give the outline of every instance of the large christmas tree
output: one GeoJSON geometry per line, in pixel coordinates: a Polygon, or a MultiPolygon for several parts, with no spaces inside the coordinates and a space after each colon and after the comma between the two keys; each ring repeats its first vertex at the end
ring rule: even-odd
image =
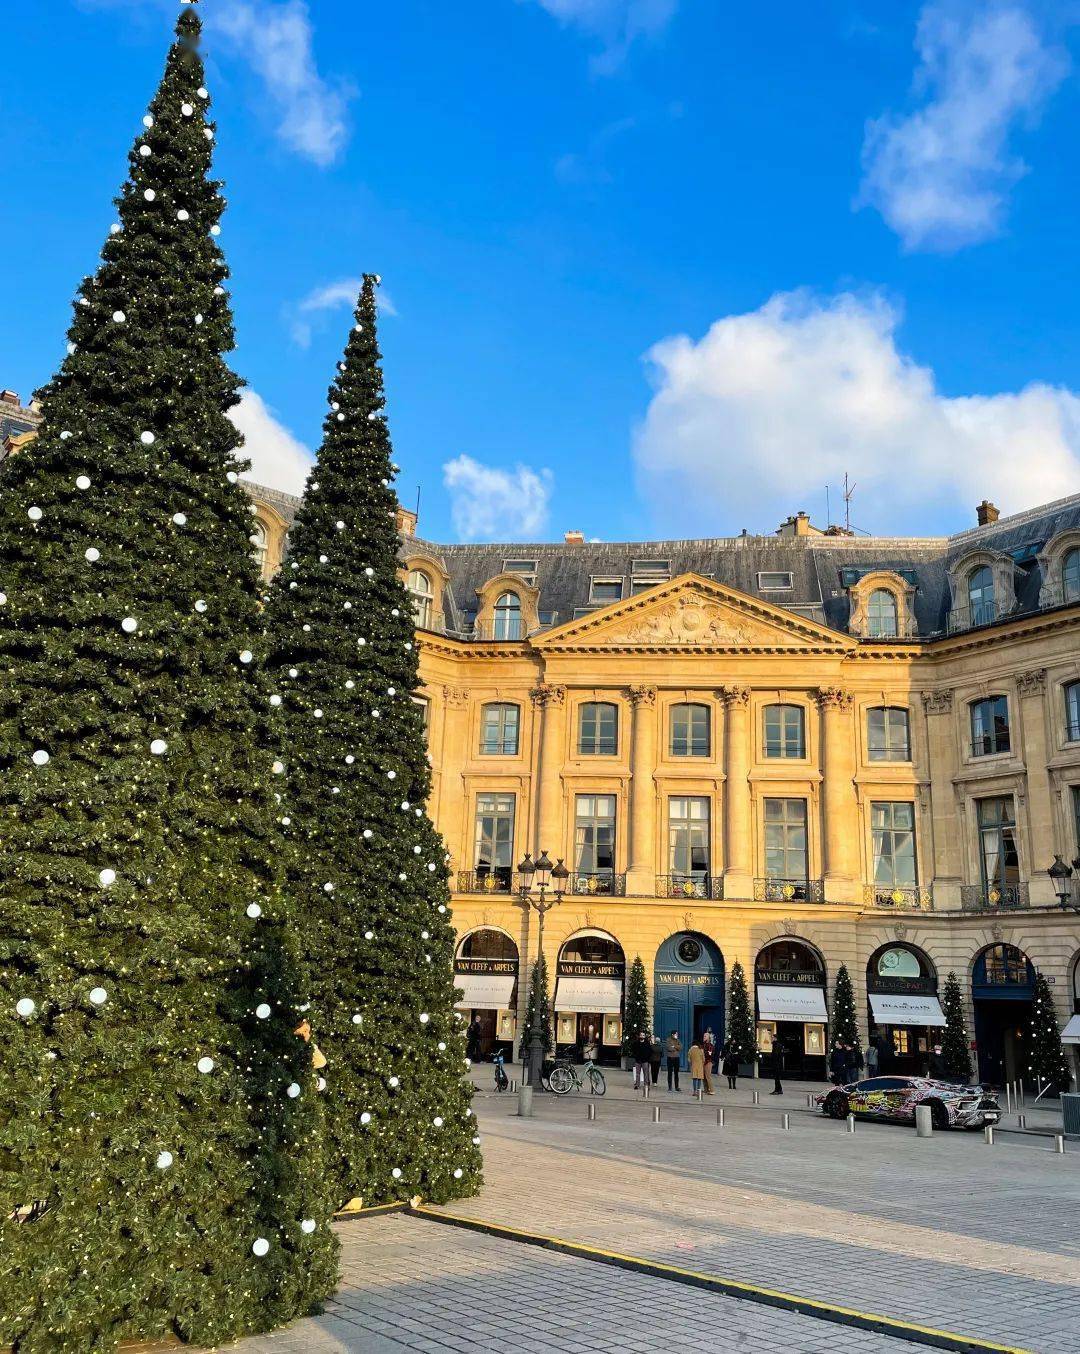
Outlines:
{"type": "Polygon", "coordinates": [[[539,1000],[542,1045],[545,1056],[551,1052],[553,1040],[550,1001],[548,970],[545,956],[539,955],[532,965],[527,1001],[524,1027],[520,1036],[519,1046],[523,1068],[528,1069],[532,1027],[536,1005],[539,1000]]]}
{"type": "Polygon", "coordinates": [[[959,981],[955,972],[950,971],[945,982],[941,1002],[946,1024],[941,1041],[943,1066],[949,1079],[967,1083],[971,1077],[972,1070],[963,1001],[959,981]]]}
{"type": "Polygon", "coordinates": [[[1036,972],[1033,995],[1033,1002],[1028,1051],[1028,1084],[1034,1083],[1040,1091],[1048,1085],[1054,1092],[1069,1091],[1072,1081],[1069,1060],[1062,1045],[1060,1029],[1049,984],[1042,972],[1036,972]]]}
{"type": "Polygon", "coordinates": [[[835,983],[832,1019],[832,1037],[834,1043],[841,1042],[853,1048],[860,1047],[859,1034],[852,983],[846,964],[841,963],[838,969],[835,983]]]}
{"type": "Polygon", "coordinates": [[[648,992],[644,963],[640,956],[636,956],[632,964],[628,978],[625,1004],[622,1051],[627,1056],[631,1056],[634,1044],[641,1032],[651,1036],[651,1027],[648,992]]]}
{"type": "Polygon", "coordinates": [[[250,548],[250,510],[236,478],[238,437],[227,417],[239,385],[222,356],[234,338],[217,235],[224,202],[209,176],[213,138],[194,10],[183,11],[162,81],[136,141],[101,265],[78,294],[65,361],[42,395],[45,419],[36,443],[5,463],[0,494],[0,1040],[0,1341],[25,1352],[106,1350],[121,1338],[177,1336],[207,1344],[292,1319],[334,1288],[337,1261],[321,1164],[321,1115],[309,1047],[299,1036],[295,974],[278,894],[271,755],[261,751],[257,581],[250,548]]]}
{"type": "Polygon", "coordinates": [[[756,1037],[751,1005],[744,970],[740,961],[736,961],[732,968],[730,984],[728,1022],[725,1042],[730,1043],[740,1065],[753,1063],[756,1055],[756,1037]]]}
{"type": "Polygon", "coordinates": [[[413,696],[419,682],[412,612],[399,572],[391,451],[376,330],[376,278],[366,275],[338,376],[330,390],[322,443],[291,537],[290,557],[274,583],[266,610],[286,784],[281,818],[289,840],[288,877],[311,990],[313,1034],[329,1063],[325,1069],[330,1181],[339,1205],[356,1198],[372,1203],[420,1195],[437,1201],[472,1193],[478,1185],[480,1162],[459,1020],[453,1008],[453,947],[444,845],[424,811],[431,782],[423,721],[413,696]]]}

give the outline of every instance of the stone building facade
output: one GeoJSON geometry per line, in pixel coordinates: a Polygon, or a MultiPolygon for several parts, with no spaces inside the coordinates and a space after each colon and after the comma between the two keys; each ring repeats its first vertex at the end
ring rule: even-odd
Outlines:
{"type": "MultiPolygon", "coordinates": [[[[818,531],[799,513],[771,536],[598,545],[570,532],[562,544],[440,545],[416,537],[414,516],[401,513],[401,566],[414,600],[434,783],[431,810],[451,856],[462,1007],[480,1020],[485,1046],[518,1047],[538,935],[537,914],[521,905],[519,863],[527,853],[566,863],[564,896],[547,917],[544,938],[560,1044],[599,1043],[602,1059],[618,1058],[625,970],[640,955],[649,977],[657,1032],[679,1028],[686,1043],[708,1025],[722,1038],[731,968],[737,959],[747,974],[764,1064],[778,1038],[794,1072],[823,1074],[838,965],[845,963],[853,981],[862,1037],[885,1039],[896,1071],[926,1068],[940,1027],[940,990],[949,971],[959,975],[981,1076],[999,1083],[1022,1075],[1034,970],[1051,980],[1062,1028],[1080,1044],[1080,495],[1005,519],[984,502],[977,526],[952,538],[887,539],[818,531]],[[1057,856],[1078,865],[1064,907],[1046,870],[1057,856]]],[[[251,486],[264,532],[266,574],[280,561],[294,501],[251,486]]]]}

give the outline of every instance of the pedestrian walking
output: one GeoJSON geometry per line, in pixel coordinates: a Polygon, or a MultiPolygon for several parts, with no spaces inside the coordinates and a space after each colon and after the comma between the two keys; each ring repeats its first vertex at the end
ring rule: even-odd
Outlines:
{"type": "Polygon", "coordinates": [[[692,1092],[696,1096],[702,1091],[705,1063],[704,1052],[701,1046],[695,1042],[691,1046],[688,1052],[688,1062],[692,1080],[692,1092]]]}
{"type": "Polygon", "coordinates": [[[786,1063],[784,1044],[778,1037],[773,1042],[772,1057],[772,1066],[774,1077],[774,1088],[771,1095],[783,1095],[782,1077],[786,1063]]]}
{"type": "Polygon", "coordinates": [[[597,1061],[598,1053],[598,1047],[595,1028],[590,1025],[587,1030],[582,1049],[582,1060],[586,1065],[593,1064],[597,1061]]]}
{"type": "Polygon", "coordinates": [[[848,1047],[847,1052],[847,1077],[850,1082],[856,1082],[861,1078],[863,1065],[861,1046],[857,1043],[848,1047]]]}
{"type": "Polygon", "coordinates": [[[739,1068],[738,1054],[730,1040],[725,1043],[722,1056],[722,1068],[727,1080],[728,1089],[733,1090],[737,1088],[737,1079],[739,1068]]]}
{"type": "Polygon", "coordinates": [[[865,1056],[865,1064],[868,1077],[873,1077],[877,1075],[879,1064],[879,1051],[877,1045],[872,1038],[867,1045],[865,1056]]]}
{"type": "Polygon", "coordinates": [[[634,1062],[634,1090],[644,1090],[649,1083],[652,1042],[645,1031],[638,1031],[632,1043],[631,1051],[634,1062]]]}
{"type": "Polygon", "coordinates": [[[680,1093],[679,1080],[682,1046],[678,1033],[672,1030],[665,1043],[665,1049],[667,1070],[668,1092],[680,1093]]]}
{"type": "Polygon", "coordinates": [[[704,1056],[703,1078],[704,1082],[704,1094],[713,1095],[712,1076],[716,1066],[717,1050],[716,1039],[710,1027],[704,1033],[702,1041],[702,1048],[704,1056]]]}
{"type": "Polygon", "coordinates": [[[479,1021],[474,1017],[466,1029],[466,1055],[472,1063],[479,1061],[481,1054],[481,1027],[479,1021]]]}
{"type": "Polygon", "coordinates": [[[649,1062],[652,1086],[657,1085],[663,1058],[663,1047],[659,1035],[653,1034],[651,1044],[649,1062]]]}
{"type": "Polygon", "coordinates": [[[829,1062],[832,1082],[838,1086],[845,1084],[847,1076],[847,1065],[846,1050],[844,1044],[839,1041],[834,1045],[829,1062]]]}

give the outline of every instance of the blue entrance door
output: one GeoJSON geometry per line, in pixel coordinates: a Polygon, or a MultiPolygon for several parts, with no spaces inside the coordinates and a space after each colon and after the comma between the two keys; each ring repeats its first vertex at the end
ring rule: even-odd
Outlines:
{"type": "Polygon", "coordinates": [[[664,1041],[672,1031],[677,1031],[683,1047],[683,1066],[690,1044],[711,1026],[719,1047],[724,1043],[725,985],[723,956],[715,943],[699,933],[683,932],[668,938],[657,952],[654,971],[654,1031],[664,1041]]]}

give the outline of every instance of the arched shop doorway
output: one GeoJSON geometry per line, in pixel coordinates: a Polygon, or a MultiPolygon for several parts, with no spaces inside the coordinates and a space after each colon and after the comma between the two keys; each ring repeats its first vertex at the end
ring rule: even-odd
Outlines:
{"type": "Polygon", "coordinates": [[[810,1079],[825,1079],[826,1069],[828,1015],[825,994],[826,971],[823,959],[815,948],[799,939],[783,938],[766,945],[759,953],[755,965],[755,993],[757,1020],[757,1042],[763,1070],[772,1072],[774,1048],[778,1042],[783,1044],[786,1071],[789,1076],[810,1079]]]}
{"type": "Polygon", "coordinates": [[[932,1049],[940,1041],[946,1019],[938,998],[936,970],[926,954],[915,946],[894,943],[882,946],[872,955],[867,966],[867,988],[871,1039],[879,1047],[879,1073],[923,1076],[929,1072],[932,1049]]]}
{"type": "Polygon", "coordinates": [[[1073,1063],[1073,1074],[1080,1082],[1080,953],[1078,953],[1073,962],[1071,969],[1070,987],[1071,1003],[1071,1014],[1062,1032],[1062,1043],[1071,1054],[1073,1063]]]}
{"type": "Polygon", "coordinates": [[[706,1029],[711,1029],[720,1048],[723,1044],[725,1023],[725,973],[722,953],[713,941],[698,933],[681,932],[665,940],[657,952],[654,969],[654,1030],[663,1041],[675,1030],[683,1045],[683,1066],[687,1065],[687,1053],[691,1044],[700,1040],[706,1029]]]}
{"type": "Polygon", "coordinates": [[[506,932],[491,928],[483,928],[466,935],[459,944],[454,963],[454,984],[463,994],[454,1006],[471,1023],[474,1019],[479,1023],[480,1049],[482,1058],[490,1058],[497,1049],[511,1058],[516,1034],[516,989],[519,964],[518,947],[506,932]]]}
{"type": "Polygon", "coordinates": [[[591,929],[578,932],[562,945],[558,958],[554,1007],[556,1015],[556,1041],[558,1052],[569,1052],[580,1061],[587,1044],[596,1044],[598,1062],[617,1065],[621,1054],[625,956],[619,943],[607,933],[591,929]]]}
{"type": "Polygon", "coordinates": [[[972,987],[979,1080],[995,1086],[1022,1079],[1027,1069],[1026,1043],[1029,1038],[1034,986],[1034,969],[1025,954],[1011,944],[997,943],[984,948],[976,957],[973,968],[972,987]]]}

